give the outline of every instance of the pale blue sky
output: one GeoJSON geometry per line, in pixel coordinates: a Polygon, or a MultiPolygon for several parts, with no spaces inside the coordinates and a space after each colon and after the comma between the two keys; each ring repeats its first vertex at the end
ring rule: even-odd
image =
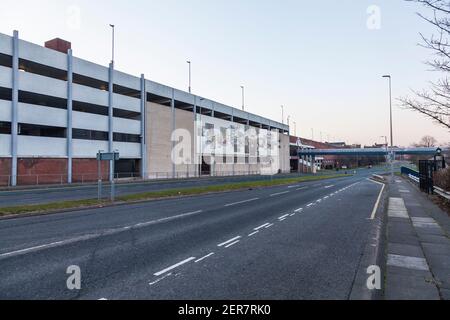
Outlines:
{"type": "MultiPolygon", "coordinates": [[[[2,0],[2,7],[8,9],[0,11],[0,32],[10,34],[17,28],[22,39],[40,44],[54,37],[60,37],[72,42],[75,55],[104,65],[110,61],[110,23],[116,24],[116,65],[119,70],[136,75],[145,74],[147,78],[187,91],[188,75],[187,59],[192,60],[193,80],[193,92],[229,105],[241,107],[240,85],[246,85],[246,110],[281,121],[281,104],[285,105],[285,115],[289,114],[297,123],[297,133],[310,139],[314,128],[314,139],[331,139],[366,144],[384,141],[380,136],[388,134],[388,100],[387,81],[380,77],[386,73],[392,74],[394,97],[407,94],[410,88],[421,88],[438,75],[427,71],[423,63],[431,53],[418,46],[420,31],[430,35],[433,30],[414,13],[421,8],[401,0],[341,0],[307,1],[215,0],[113,1],[55,0],[40,1],[2,0]],[[367,7],[377,5],[381,10],[380,30],[367,29],[367,7]],[[74,14],[73,7],[80,10],[79,28],[74,14]]],[[[408,145],[418,140],[425,134],[434,135],[441,143],[450,141],[450,133],[419,115],[396,106],[394,112],[395,144],[408,145]]]]}

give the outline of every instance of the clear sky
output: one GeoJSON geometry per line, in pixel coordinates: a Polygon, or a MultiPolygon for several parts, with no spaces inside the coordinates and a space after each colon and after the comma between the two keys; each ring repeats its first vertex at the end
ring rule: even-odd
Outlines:
{"type": "MultiPolygon", "coordinates": [[[[71,41],[76,56],[104,65],[111,59],[111,36],[110,23],[116,24],[116,65],[119,70],[136,75],[144,74],[149,79],[187,91],[188,83],[188,67],[186,60],[192,60],[192,79],[193,93],[236,107],[241,107],[241,85],[246,86],[246,107],[250,112],[281,121],[281,105],[285,105],[285,116],[290,115],[292,133],[294,128],[292,121],[297,121],[297,135],[311,138],[313,128],[315,140],[336,140],[369,145],[385,141],[380,136],[389,135],[388,82],[380,77],[387,72],[393,76],[393,98],[408,94],[411,88],[421,89],[438,76],[422,63],[432,54],[418,45],[420,39],[419,32],[429,35],[433,30],[414,13],[422,7],[399,0],[329,0],[317,1],[295,0],[188,0],[132,0],[128,1],[102,0],[49,0],[45,1],[3,0],[0,15],[0,32],[10,34],[17,28],[22,39],[43,45],[44,41],[57,37],[71,41]],[[380,15],[368,10],[373,4],[380,9],[380,15]]],[[[405,110],[394,99],[394,143],[407,146],[428,134],[434,136],[441,142],[450,142],[450,133],[418,114],[405,110]]]]}

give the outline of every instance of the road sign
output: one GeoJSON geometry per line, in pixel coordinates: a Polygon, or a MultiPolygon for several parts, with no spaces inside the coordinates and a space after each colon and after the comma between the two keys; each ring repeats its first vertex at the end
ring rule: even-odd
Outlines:
{"type": "Polygon", "coordinates": [[[120,159],[120,155],[119,152],[98,152],[97,155],[97,160],[102,161],[109,161],[116,160],[116,161],[120,159]]]}
{"type": "Polygon", "coordinates": [[[112,152],[104,152],[100,150],[97,154],[98,170],[98,200],[101,201],[102,195],[101,196],[102,190],[102,180],[101,161],[110,161],[110,169],[112,172],[111,191],[110,196],[112,201],[114,202],[115,196],[114,169],[115,165],[114,167],[115,161],[116,161],[120,159],[120,155],[118,151],[112,152]]]}

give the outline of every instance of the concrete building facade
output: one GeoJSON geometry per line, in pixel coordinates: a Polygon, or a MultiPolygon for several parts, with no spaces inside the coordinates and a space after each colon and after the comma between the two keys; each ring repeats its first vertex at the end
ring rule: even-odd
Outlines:
{"type": "MultiPolygon", "coordinates": [[[[15,30],[13,36],[0,34],[0,185],[11,185],[45,183],[67,183],[97,180],[97,168],[96,153],[101,150],[107,152],[119,151],[121,160],[116,162],[114,176],[119,177],[163,178],[200,175],[203,171],[203,155],[199,155],[194,142],[191,147],[191,164],[175,164],[172,160],[172,153],[178,142],[172,134],[178,129],[183,129],[197,139],[199,120],[203,117],[223,121],[230,127],[240,125],[278,133],[280,145],[279,169],[284,172],[289,171],[289,145],[288,126],[238,109],[145,79],[144,75],[137,77],[115,70],[113,63],[106,67],[75,57],[68,42],[58,39],[47,42],[45,47],[19,39],[19,33],[15,30]]],[[[251,172],[258,172],[261,166],[239,161],[231,166],[216,163],[217,158],[207,171],[211,175],[251,172]]],[[[105,179],[114,175],[107,165],[103,165],[102,174],[105,179]]]]}

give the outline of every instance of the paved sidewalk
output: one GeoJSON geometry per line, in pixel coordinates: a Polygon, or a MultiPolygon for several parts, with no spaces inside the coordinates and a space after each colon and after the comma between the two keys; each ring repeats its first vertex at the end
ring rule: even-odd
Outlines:
{"type": "Polygon", "coordinates": [[[433,300],[445,299],[450,301],[450,219],[446,213],[428,199],[426,195],[421,193],[416,186],[402,178],[396,177],[389,184],[389,197],[387,231],[387,250],[385,288],[385,299],[390,300],[420,299],[433,300]]]}

